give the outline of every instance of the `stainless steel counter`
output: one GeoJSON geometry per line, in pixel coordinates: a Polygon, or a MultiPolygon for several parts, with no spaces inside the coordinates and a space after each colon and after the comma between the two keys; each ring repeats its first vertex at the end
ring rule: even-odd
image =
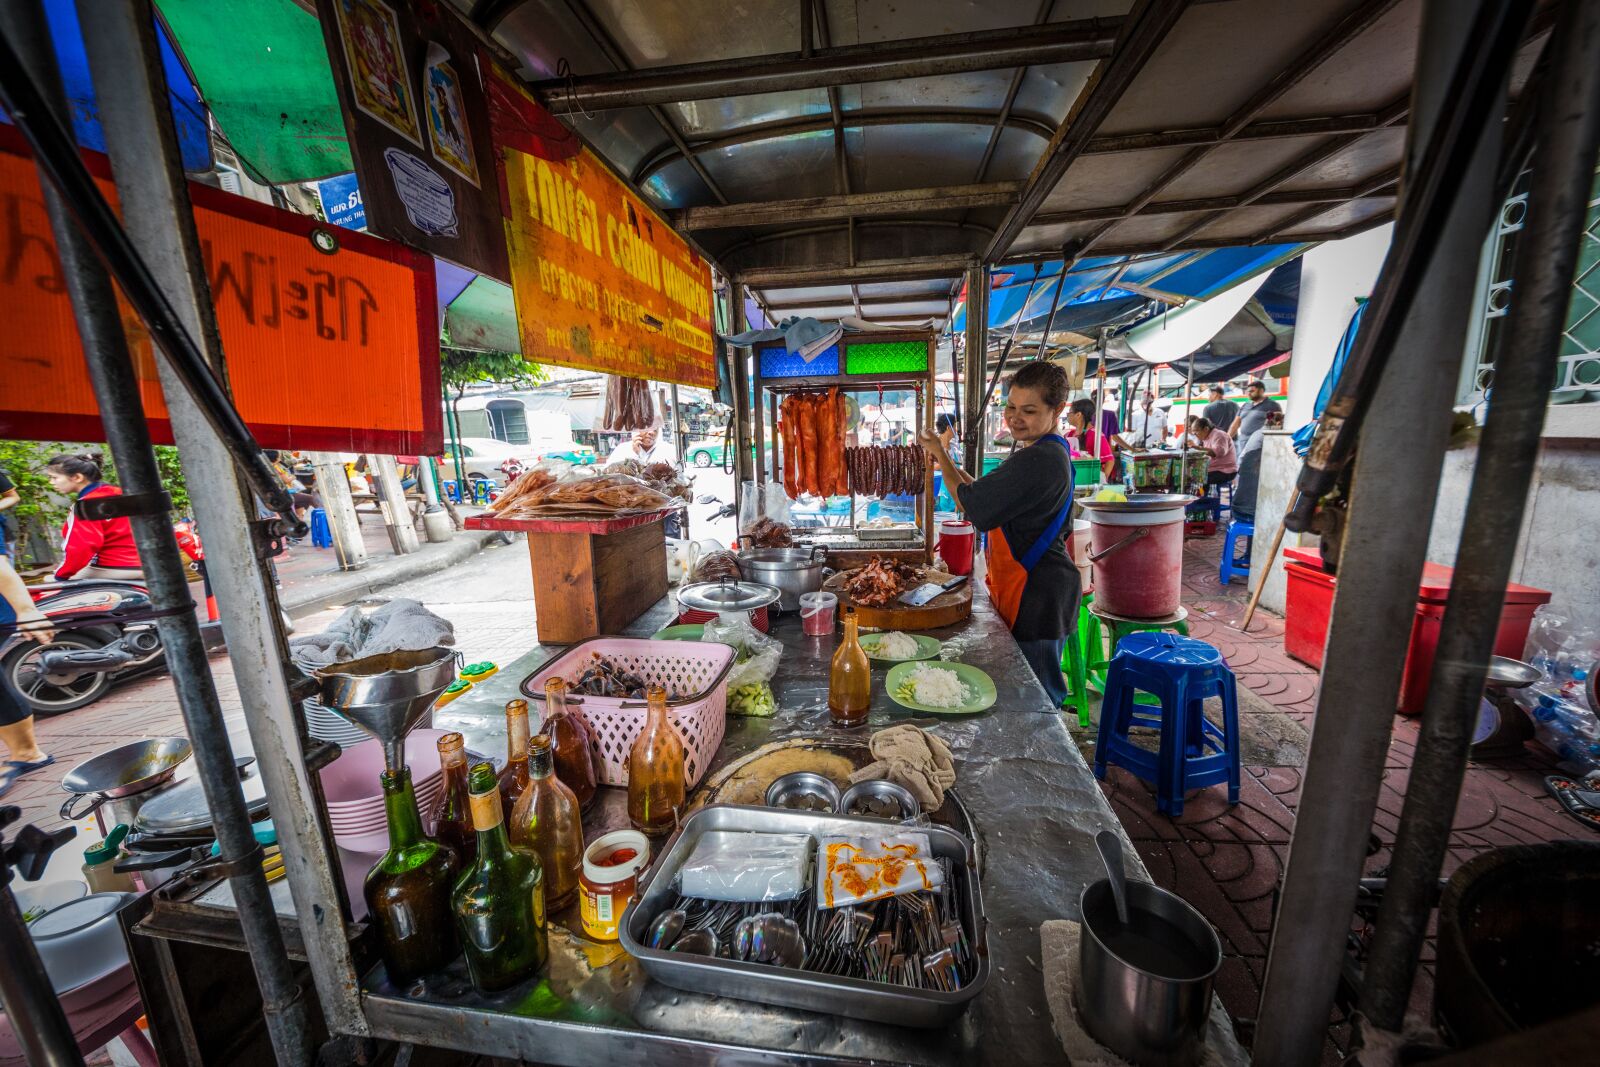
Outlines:
{"type": "MultiPolygon", "coordinates": [[[[795,616],[779,617],[774,634],[787,649],[773,686],[779,710],[772,719],[731,718],[713,769],[776,739],[832,734],[863,739],[869,731],[906,720],[934,729],[950,743],[958,759],[958,788],[976,825],[993,974],[990,985],[958,1022],[943,1030],[913,1030],[682,992],[654,983],[617,946],[597,946],[568,932],[579,928],[575,908],[551,918],[552,964],[536,985],[489,997],[472,991],[461,963],[407,991],[393,989],[378,968],[365,981],[366,1012],[378,1035],[554,1064],[820,1063],[865,1060],[927,1064],[986,1063],[1027,1064],[1061,1060],[1042,987],[1038,926],[1048,918],[1077,918],[1077,893],[1101,871],[1092,836],[1118,822],[1002,621],[978,589],[970,621],[933,633],[946,642],[946,656],[979,666],[994,678],[999,698],[989,713],[950,720],[916,715],[894,705],[880,687],[884,668],[874,663],[875,692],[868,727],[842,732],[830,725],[826,704],[828,664],[837,638],[806,638],[795,616]]],[[[503,703],[555,649],[537,647],[435,715],[435,727],[463,730],[471,750],[504,752],[503,703]]],[[[626,823],[624,791],[607,788],[585,828],[592,835],[626,823]]],[[[628,633],[645,637],[672,620],[665,600],[630,627],[628,633]]]]}

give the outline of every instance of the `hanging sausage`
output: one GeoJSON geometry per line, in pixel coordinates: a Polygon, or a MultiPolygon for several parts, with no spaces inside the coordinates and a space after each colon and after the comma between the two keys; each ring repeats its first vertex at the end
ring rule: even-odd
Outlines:
{"type": "Polygon", "coordinates": [[[781,404],[778,434],[783,450],[781,458],[785,491],[792,499],[804,494],[825,497],[848,492],[850,480],[843,463],[845,418],[844,400],[836,387],[825,391],[791,393],[781,404]]]}

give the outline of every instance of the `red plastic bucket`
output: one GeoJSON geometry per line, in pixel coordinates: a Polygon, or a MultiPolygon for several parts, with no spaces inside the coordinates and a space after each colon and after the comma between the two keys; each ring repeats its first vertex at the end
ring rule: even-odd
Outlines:
{"type": "Polygon", "coordinates": [[[972,523],[961,520],[946,520],[941,523],[940,538],[936,548],[949,574],[960,576],[971,574],[973,569],[975,540],[975,531],[972,523]]]}
{"type": "Polygon", "coordinates": [[[1110,614],[1132,618],[1151,619],[1173,615],[1180,605],[1183,552],[1183,506],[1124,511],[1090,510],[1096,605],[1110,614]]]}

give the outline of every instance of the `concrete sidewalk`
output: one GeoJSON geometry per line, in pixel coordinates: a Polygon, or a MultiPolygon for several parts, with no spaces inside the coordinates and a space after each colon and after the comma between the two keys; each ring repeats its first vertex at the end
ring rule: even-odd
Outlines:
{"type": "Polygon", "coordinates": [[[393,585],[434,574],[474,556],[496,535],[490,531],[457,530],[450,541],[436,544],[423,541],[417,551],[403,556],[394,555],[384,526],[365,517],[361,528],[369,559],[360,570],[340,571],[333,549],[314,548],[308,539],[276,559],[281,604],[292,618],[302,618],[332,606],[353,603],[393,585]]]}

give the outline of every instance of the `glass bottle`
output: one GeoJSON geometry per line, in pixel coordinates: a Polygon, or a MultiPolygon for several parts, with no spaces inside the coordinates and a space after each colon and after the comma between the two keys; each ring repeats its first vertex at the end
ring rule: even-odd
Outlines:
{"type": "Polygon", "coordinates": [[[668,717],[666,690],[660,686],[649,686],[646,691],[648,710],[647,721],[633,744],[629,755],[628,810],[630,821],[634,828],[650,836],[664,835],[674,830],[685,801],[686,791],[685,755],[684,747],[668,717]]]}
{"type": "Polygon", "coordinates": [[[865,723],[871,703],[870,678],[870,665],[859,641],[857,617],[853,609],[847,607],[844,617],[843,639],[832,657],[829,676],[828,701],[832,722],[842,726],[857,726],[865,723]]]}
{"type": "Polygon", "coordinates": [[[522,699],[513,699],[506,704],[506,712],[508,756],[506,765],[499,773],[498,784],[504,812],[510,813],[529,782],[528,759],[528,743],[530,732],[528,703],[522,699]]]}
{"type": "Polygon", "coordinates": [[[581,874],[584,843],[580,805],[573,791],[554,774],[552,742],[548,735],[542,733],[531,738],[529,749],[530,782],[511,814],[509,832],[512,844],[531,848],[539,854],[544,870],[546,907],[548,912],[560,911],[575,898],[581,874]]]}
{"type": "Polygon", "coordinates": [[[476,836],[472,826],[468,800],[467,765],[463,734],[452,732],[441,736],[436,743],[442,768],[441,790],[431,812],[435,838],[450,847],[455,853],[461,868],[469,867],[476,857],[476,836]]]}
{"type": "Polygon", "coordinates": [[[543,966],[548,953],[542,865],[533,850],[511,845],[507,836],[496,775],[489,763],[478,763],[470,771],[470,802],[478,841],[476,862],[457,882],[451,900],[473,985],[483,993],[504,989],[533,975],[543,966]]]}
{"type": "Polygon", "coordinates": [[[452,849],[424,836],[409,769],[383,771],[380,778],[384,790],[390,846],[364,879],[364,894],[369,914],[377,929],[380,952],[391,982],[400,988],[423,976],[442,969],[461,952],[451,911],[451,891],[461,867],[452,849]]]}
{"type": "Polygon", "coordinates": [[[567,685],[564,679],[555,676],[545,683],[545,717],[541,731],[550,737],[553,754],[555,774],[574,794],[582,810],[587,811],[598,794],[598,775],[591,727],[585,718],[567,705],[567,685]]]}

